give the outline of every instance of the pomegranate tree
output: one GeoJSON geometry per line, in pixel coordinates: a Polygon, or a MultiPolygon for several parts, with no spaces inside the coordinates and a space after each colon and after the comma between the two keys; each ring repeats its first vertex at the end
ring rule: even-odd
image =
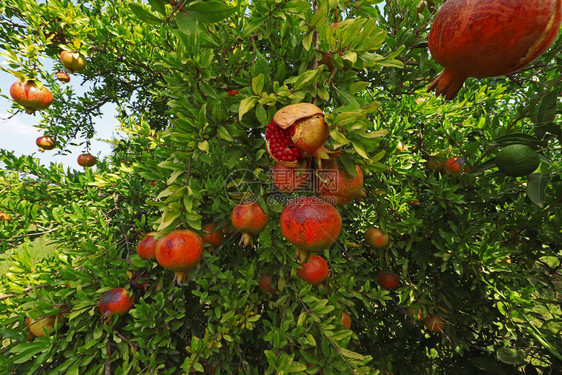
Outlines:
{"type": "Polygon", "coordinates": [[[318,171],[317,178],[318,193],[323,197],[329,200],[333,200],[335,205],[344,205],[361,195],[363,184],[363,174],[361,169],[359,166],[355,166],[356,176],[353,176],[342,169],[338,167],[335,167],[335,163],[333,163],[334,168],[318,171]]]}
{"type": "Polygon", "coordinates": [[[190,230],[175,230],[170,233],[159,240],[156,245],[155,254],[157,262],[164,268],[174,271],[175,276],[174,279],[178,285],[188,278],[187,274],[190,269],[197,265],[203,256],[204,242],[201,236],[190,230]]]}
{"type": "Polygon", "coordinates": [[[97,158],[89,153],[85,153],[78,156],[77,161],[80,166],[87,167],[85,166],[90,167],[94,166],[97,162],[97,158]]]}
{"type": "Polygon", "coordinates": [[[158,233],[154,232],[150,232],[140,240],[137,244],[137,253],[141,259],[155,259],[155,251],[157,240],[153,237],[158,233]]]}
{"type": "Polygon", "coordinates": [[[541,55],[553,42],[560,28],[562,17],[562,0],[552,0],[500,1],[495,0],[447,0],[439,10],[432,26],[428,42],[430,51],[434,59],[446,69],[433,81],[428,90],[436,89],[437,95],[443,95],[448,99],[454,98],[468,77],[475,77],[479,78],[496,76],[511,73],[523,67],[541,55]]]}
{"type": "Polygon", "coordinates": [[[252,235],[256,235],[262,232],[268,224],[269,215],[255,202],[245,202],[238,205],[232,210],[231,218],[232,226],[238,231],[242,232],[242,236],[239,244],[243,246],[250,246],[252,243],[252,235]]]}
{"type": "Polygon", "coordinates": [[[48,136],[41,136],[36,139],[36,145],[41,148],[40,149],[47,150],[51,150],[56,147],[56,143],[52,137],[48,136]]]}
{"type": "Polygon", "coordinates": [[[86,61],[83,56],[76,52],[72,52],[67,50],[63,50],[60,54],[60,59],[63,65],[72,73],[82,71],[86,66],[86,61]]]}
{"type": "Polygon", "coordinates": [[[324,258],[318,255],[312,255],[306,262],[302,263],[300,268],[297,271],[298,276],[303,280],[308,283],[313,285],[317,285],[324,281],[329,275],[329,269],[327,263],[324,258]]]}
{"type": "Polygon", "coordinates": [[[309,103],[299,103],[286,106],[277,111],[274,116],[265,133],[266,143],[266,147],[269,154],[276,162],[292,167],[296,166],[298,161],[313,155],[318,159],[322,159],[327,151],[323,146],[329,135],[329,130],[328,126],[324,120],[324,115],[321,109],[314,105],[309,103]]]}
{"type": "Polygon", "coordinates": [[[338,238],[341,230],[342,224],[341,216],[335,207],[318,197],[300,197],[290,201],[284,208],[281,214],[280,223],[282,233],[286,239],[296,247],[296,257],[302,261],[308,257],[310,252],[314,252],[323,250],[331,246],[338,238]]]}
{"type": "Polygon", "coordinates": [[[45,109],[51,105],[53,101],[53,96],[50,90],[39,82],[32,80],[21,80],[12,84],[10,88],[10,94],[13,100],[24,107],[28,113],[32,113],[36,111],[45,109]]]}
{"type": "Polygon", "coordinates": [[[113,314],[117,314],[121,316],[126,314],[130,310],[134,303],[134,295],[128,293],[126,289],[122,288],[115,288],[105,292],[103,295],[102,295],[98,305],[99,309],[102,314],[101,318],[102,322],[106,322],[110,319],[113,314]]]}
{"type": "Polygon", "coordinates": [[[203,236],[203,241],[211,246],[212,249],[218,248],[224,241],[224,235],[223,230],[219,228],[215,230],[215,225],[212,223],[207,223],[202,226],[202,230],[205,232],[203,236]]]}

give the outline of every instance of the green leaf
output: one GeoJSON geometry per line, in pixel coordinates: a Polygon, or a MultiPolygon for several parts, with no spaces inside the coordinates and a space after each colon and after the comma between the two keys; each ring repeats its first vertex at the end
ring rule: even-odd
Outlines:
{"type": "Polygon", "coordinates": [[[543,124],[548,122],[552,122],[555,119],[556,115],[557,106],[558,90],[554,90],[546,95],[542,100],[538,110],[537,117],[537,124],[543,124]]]}
{"type": "Polygon", "coordinates": [[[520,365],[525,363],[525,354],[515,349],[509,348],[500,348],[496,353],[498,359],[502,362],[509,364],[516,365],[520,365]]]}
{"type": "Polygon", "coordinates": [[[365,356],[362,355],[358,353],[348,350],[344,348],[339,348],[340,353],[344,356],[350,358],[360,360],[365,360],[365,356]]]}
{"type": "Polygon", "coordinates": [[[545,192],[548,185],[551,179],[550,173],[536,173],[528,175],[527,191],[527,195],[531,201],[540,207],[544,207],[545,192]]]}
{"type": "Polygon", "coordinates": [[[163,0],[148,0],[148,1],[152,8],[153,9],[164,16],[166,16],[166,10],[165,5],[163,0]]]}
{"type": "Polygon", "coordinates": [[[213,23],[221,21],[226,18],[231,16],[236,11],[236,7],[231,7],[224,3],[219,1],[207,1],[205,2],[197,3],[190,6],[185,9],[182,13],[186,15],[190,19],[194,22],[196,20],[205,23],[213,23]]]}
{"type": "Polygon", "coordinates": [[[239,120],[241,121],[242,117],[253,108],[256,104],[258,100],[258,98],[254,96],[250,97],[248,97],[244,99],[240,102],[239,109],[239,120]]]}
{"type": "Polygon", "coordinates": [[[163,23],[164,20],[161,19],[144,9],[144,7],[140,4],[134,3],[130,3],[128,4],[133,13],[139,18],[144,21],[150,24],[159,24],[163,23]]]}
{"type": "Polygon", "coordinates": [[[261,72],[260,74],[253,78],[252,81],[252,88],[255,95],[260,95],[263,89],[264,85],[264,76],[261,72]]]}

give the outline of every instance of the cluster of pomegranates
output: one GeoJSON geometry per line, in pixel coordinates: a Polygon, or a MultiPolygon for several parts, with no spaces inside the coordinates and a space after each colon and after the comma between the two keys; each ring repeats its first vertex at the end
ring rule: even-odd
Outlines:
{"type": "MultiPolygon", "coordinates": [[[[54,98],[52,92],[40,82],[34,79],[20,79],[11,85],[10,90],[10,94],[13,100],[24,107],[27,113],[33,114],[36,111],[48,108],[52,103],[54,98]]],[[[86,66],[86,60],[80,53],[63,50],[60,54],[60,58],[61,62],[70,73],[82,71],[86,66]]],[[[36,139],[36,144],[41,152],[54,149],[56,146],[56,142],[49,134],[36,139]]],[[[80,166],[90,167],[96,164],[97,160],[94,156],[89,153],[84,153],[79,156],[77,161],[80,166]]],[[[68,73],[64,72],[59,72],[55,74],[59,81],[66,83],[70,82],[70,77],[68,73]]]]}

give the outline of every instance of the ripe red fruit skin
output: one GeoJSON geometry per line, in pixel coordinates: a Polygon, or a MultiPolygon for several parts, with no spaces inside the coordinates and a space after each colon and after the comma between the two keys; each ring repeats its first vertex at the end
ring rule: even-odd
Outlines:
{"type": "Polygon", "coordinates": [[[68,83],[70,80],[70,76],[65,72],[59,72],[55,74],[58,80],[64,83],[68,83]]]}
{"type": "Polygon", "coordinates": [[[519,70],[542,54],[553,42],[559,30],[562,19],[562,2],[558,0],[448,0],[439,10],[432,26],[428,42],[430,51],[434,59],[446,69],[433,81],[428,90],[436,89],[437,95],[444,95],[449,100],[454,98],[468,77],[491,77],[510,73],[519,70]]]}
{"type": "Polygon", "coordinates": [[[272,286],[272,276],[267,273],[263,273],[261,277],[258,285],[258,289],[263,292],[265,293],[269,293],[273,294],[275,292],[273,287],[272,286]]]}
{"type": "Polygon", "coordinates": [[[41,148],[45,150],[51,150],[55,148],[56,144],[53,138],[49,136],[41,136],[36,139],[36,145],[41,148]]]}
{"type": "Polygon", "coordinates": [[[238,93],[238,90],[232,89],[234,90],[228,90],[227,93],[228,96],[234,96],[238,95],[239,91],[238,93]]]}
{"type": "Polygon", "coordinates": [[[86,66],[86,61],[84,57],[77,53],[74,53],[70,51],[64,50],[60,52],[60,59],[62,63],[71,73],[76,72],[82,71],[86,66]]]}
{"type": "Polygon", "coordinates": [[[210,244],[213,249],[221,246],[224,241],[224,232],[220,229],[214,230],[214,223],[207,223],[202,226],[202,230],[205,232],[203,236],[203,242],[210,244]]]}
{"type": "Polygon", "coordinates": [[[80,166],[86,167],[86,166],[90,167],[94,166],[97,162],[97,158],[89,153],[85,153],[78,156],[77,161],[80,166]]]}
{"type": "Polygon", "coordinates": [[[202,237],[190,230],[175,230],[170,233],[159,240],[156,245],[155,255],[157,261],[162,267],[174,271],[175,275],[174,280],[179,284],[183,282],[187,277],[187,271],[198,264],[203,255],[204,243],[202,237]]]}
{"type": "Polygon", "coordinates": [[[367,243],[371,248],[376,249],[383,249],[388,245],[389,241],[389,237],[381,230],[377,228],[371,228],[366,231],[365,235],[365,239],[367,243]]]}
{"type": "Polygon", "coordinates": [[[340,321],[342,324],[346,329],[350,329],[351,327],[351,318],[346,312],[342,312],[342,315],[340,321]]]}
{"type": "Polygon", "coordinates": [[[309,257],[307,262],[303,263],[297,271],[298,276],[303,280],[309,284],[316,285],[324,281],[329,275],[329,269],[325,259],[318,255],[313,255],[309,257]]]}
{"type": "Polygon", "coordinates": [[[435,333],[443,333],[444,327],[444,321],[439,315],[433,314],[424,319],[424,324],[429,331],[435,333]]]}
{"type": "Polygon", "coordinates": [[[453,174],[457,174],[461,172],[462,168],[461,164],[462,164],[463,160],[462,159],[458,157],[454,157],[447,160],[443,166],[443,169],[445,173],[450,175],[453,174]]]}
{"type": "Polygon", "coordinates": [[[50,90],[45,86],[38,90],[36,83],[32,80],[28,80],[26,81],[18,81],[12,84],[10,88],[10,95],[15,102],[25,107],[25,108],[28,113],[32,113],[37,110],[41,110],[45,109],[51,105],[53,101],[53,96],[50,90]]]}
{"type": "Polygon", "coordinates": [[[337,239],[341,231],[342,223],[341,217],[336,208],[318,197],[300,197],[290,201],[284,208],[281,214],[280,223],[282,233],[287,240],[297,247],[297,256],[303,260],[305,259],[309,252],[321,251],[331,246],[337,239]]]}
{"type": "Polygon", "coordinates": [[[294,168],[286,166],[280,163],[276,163],[272,171],[272,180],[279,191],[287,193],[303,190],[310,184],[312,178],[313,172],[311,169],[303,168],[305,169],[294,168]]]}
{"type": "Polygon", "coordinates": [[[116,288],[105,292],[101,297],[98,305],[99,309],[102,314],[101,322],[107,322],[113,314],[117,314],[121,316],[125,314],[130,310],[134,303],[134,295],[129,296],[127,290],[123,288],[116,288]]]}
{"type": "Polygon", "coordinates": [[[262,232],[267,225],[269,217],[256,202],[245,202],[238,205],[233,209],[231,216],[231,223],[235,229],[242,232],[242,236],[239,244],[243,246],[248,246],[252,244],[252,235],[256,235],[262,232]]]}
{"type": "Polygon", "coordinates": [[[362,193],[363,183],[363,174],[360,167],[356,165],[356,176],[352,176],[344,170],[339,168],[334,169],[320,170],[317,181],[318,191],[321,196],[332,202],[331,199],[333,199],[336,205],[344,205],[350,202],[362,193]]]}
{"type": "Polygon", "coordinates": [[[150,232],[141,240],[137,244],[137,253],[141,259],[155,259],[155,252],[157,240],[153,237],[156,235],[156,232],[150,232]]]}
{"type": "Polygon", "coordinates": [[[395,273],[382,270],[377,273],[376,279],[381,286],[385,289],[387,290],[391,290],[395,289],[399,286],[400,280],[399,275],[395,273]]]}

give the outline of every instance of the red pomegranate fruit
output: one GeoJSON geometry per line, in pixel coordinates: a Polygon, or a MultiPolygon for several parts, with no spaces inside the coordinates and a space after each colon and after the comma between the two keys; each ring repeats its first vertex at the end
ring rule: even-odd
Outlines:
{"type": "Polygon", "coordinates": [[[202,230],[205,232],[203,236],[203,242],[210,244],[211,248],[215,249],[221,246],[224,241],[224,234],[221,228],[214,230],[215,226],[213,223],[207,223],[202,226],[202,230]]]}
{"type": "Polygon", "coordinates": [[[380,270],[376,276],[376,280],[383,288],[387,290],[391,290],[395,289],[399,286],[400,280],[399,275],[395,273],[383,270],[380,270]]]}
{"type": "Polygon", "coordinates": [[[341,216],[335,207],[318,197],[300,197],[290,201],[284,208],[281,214],[280,223],[282,233],[286,239],[296,247],[296,257],[302,262],[308,257],[309,253],[323,250],[331,246],[338,238],[341,230],[342,224],[341,216]]]}
{"type": "Polygon", "coordinates": [[[301,267],[297,271],[298,276],[303,280],[309,284],[316,285],[324,281],[329,275],[329,269],[325,259],[318,255],[312,255],[306,262],[301,264],[301,267]]]}
{"type": "Polygon", "coordinates": [[[317,178],[317,188],[320,195],[325,198],[331,203],[338,205],[345,205],[361,195],[363,184],[363,174],[360,167],[356,165],[356,176],[351,175],[341,168],[329,168],[318,171],[317,178]]]}
{"type": "Polygon", "coordinates": [[[130,310],[134,303],[134,295],[128,293],[126,289],[122,288],[116,288],[105,292],[101,297],[98,305],[99,309],[102,314],[101,318],[102,322],[106,322],[110,319],[113,314],[117,314],[121,316],[126,314],[130,310]]]}
{"type": "Polygon", "coordinates": [[[323,153],[327,151],[323,146],[329,135],[329,129],[324,120],[324,113],[316,106],[309,103],[299,103],[286,106],[277,111],[267,129],[265,134],[266,142],[266,147],[269,154],[276,162],[292,167],[296,166],[298,161],[314,154],[318,158],[322,158],[323,153]]]}
{"type": "Polygon", "coordinates": [[[89,153],[85,153],[78,156],[77,161],[80,166],[86,167],[90,167],[94,166],[97,162],[97,158],[89,153]]]}
{"type": "Polygon", "coordinates": [[[157,240],[153,237],[158,233],[154,232],[150,232],[140,240],[137,244],[137,253],[141,259],[155,259],[155,252],[157,240]]]}
{"type": "Polygon", "coordinates": [[[427,91],[436,89],[437,95],[443,95],[449,100],[454,98],[468,77],[475,77],[479,78],[496,76],[511,73],[523,67],[541,55],[553,42],[560,28],[562,17],[562,1],[558,0],[448,0],[439,10],[432,26],[428,41],[431,54],[436,61],[445,67],[445,71],[433,81],[427,91]]]}
{"type": "Polygon", "coordinates": [[[424,324],[429,331],[435,333],[443,333],[445,323],[444,321],[439,315],[433,314],[424,319],[424,324]]]}
{"type": "Polygon", "coordinates": [[[64,83],[68,83],[70,81],[70,77],[68,73],[64,72],[59,72],[55,74],[58,80],[64,83]]]}
{"type": "Polygon", "coordinates": [[[51,150],[55,148],[56,144],[53,138],[49,136],[41,136],[36,139],[36,145],[42,149],[45,150],[51,150]]]}
{"type": "Polygon", "coordinates": [[[86,66],[86,61],[84,57],[78,53],[65,50],[60,52],[60,59],[62,63],[70,72],[70,73],[82,71],[86,66]]]}
{"type": "Polygon", "coordinates": [[[388,235],[381,230],[377,228],[369,228],[365,233],[365,241],[371,248],[376,250],[385,248],[389,244],[389,239],[388,235]]]}
{"type": "Polygon", "coordinates": [[[263,292],[272,294],[276,292],[272,285],[272,276],[267,273],[263,273],[261,277],[258,285],[258,289],[263,292]]]}
{"type": "Polygon", "coordinates": [[[255,202],[245,202],[238,205],[233,209],[231,216],[231,221],[233,228],[243,233],[239,244],[243,246],[248,246],[252,245],[252,235],[256,235],[262,232],[267,225],[269,217],[259,205],[255,202]]]}
{"type": "Polygon", "coordinates": [[[158,263],[164,268],[172,270],[175,274],[174,281],[179,284],[186,280],[188,271],[199,263],[203,255],[204,243],[202,237],[190,230],[175,230],[170,233],[159,240],[156,245],[155,255],[158,263]]]}
{"type": "Polygon", "coordinates": [[[276,163],[272,171],[272,180],[279,191],[286,193],[292,193],[298,191],[304,190],[309,186],[312,179],[313,171],[307,168],[300,168],[296,167],[294,168],[286,166],[280,163],[276,163]]]}
{"type": "Polygon", "coordinates": [[[447,174],[451,175],[452,174],[457,174],[461,172],[464,161],[462,158],[456,157],[454,157],[449,159],[444,163],[443,167],[443,171],[447,174]]]}
{"type": "Polygon", "coordinates": [[[28,113],[32,113],[36,111],[45,109],[51,105],[53,101],[53,96],[50,90],[39,82],[32,80],[25,80],[23,81],[18,81],[12,84],[10,88],[10,94],[13,100],[24,107],[28,113]]]}

